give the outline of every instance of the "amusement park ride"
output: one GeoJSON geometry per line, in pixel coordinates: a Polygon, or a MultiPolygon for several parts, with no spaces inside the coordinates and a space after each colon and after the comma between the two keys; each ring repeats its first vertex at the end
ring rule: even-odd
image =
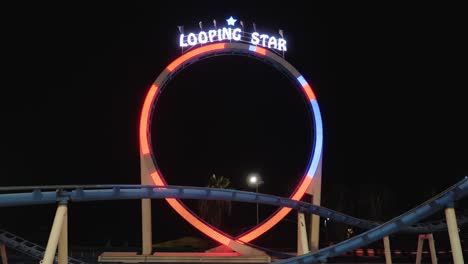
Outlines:
{"type": "MultiPolygon", "coordinates": [[[[383,224],[355,218],[320,206],[323,138],[322,120],[317,99],[311,87],[303,76],[291,64],[286,61],[281,53],[287,50],[287,43],[283,36],[274,36],[256,32],[249,33],[244,31],[243,25],[236,27],[236,19],[230,16],[225,27],[185,34],[182,29],[179,36],[179,45],[183,50],[183,54],[168,65],[160,74],[151,86],[145,97],[140,117],[139,132],[141,172],[141,185],[53,186],[21,187],[10,187],[0,188],[0,206],[16,206],[38,204],[57,203],[58,207],[47,246],[43,255],[43,263],[53,263],[58,246],[58,263],[74,262],[68,258],[67,217],[67,205],[69,201],[77,202],[105,200],[141,199],[142,215],[142,252],[104,252],[99,258],[98,262],[225,262],[270,263],[275,254],[250,243],[272,228],[294,209],[298,211],[297,240],[297,255],[280,260],[279,263],[317,263],[364,245],[383,239],[385,249],[386,263],[391,263],[390,244],[388,236],[396,232],[405,232],[425,235],[420,239],[428,239],[432,250],[433,246],[432,232],[448,229],[454,263],[464,263],[459,237],[457,220],[453,206],[455,201],[468,195],[468,178],[464,178],[458,183],[422,205],[383,224]],[[211,58],[216,56],[243,56],[261,61],[271,66],[289,78],[302,92],[311,112],[313,132],[312,138],[313,146],[311,158],[299,184],[289,198],[285,198],[256,193],[230,190],[175,186],[168,185],[157,164],[151,142],[151,136],[158,131],[150,131],[151,125],[159,95],[175,75],[198,61],[211,58]],[[171,253],[153,252],[152,243],[152,224],[151,199],[165,199],[172,208],[189,223],[207,236],[220,244],[217,248],[201,253],[171,253]],[[278,210],[265,220],[246,232],[238,236],[229,235],[204,221],[185,206],[181,199],[195,199],[224,200],[266,204],[278,206],[278,210]],[[359,235],[330,247],[319,249],[319,222],[320,216],[370,230],[359,235]],[[435,224],[415,224],[440,210],[445,210],[446,222],[435,224]],[[305,214],[312,214],[310,231],[306,231],[305,214]],[[300,201],[305,194],[312,195],[311,203],[300,201]]],[[[9,246],[9,236],[0,234],[0,241],[9,246]]],[[[466,222],[467,218],[459,218],[458,221],[466,222]]],[[[434,250],[433,263],[437,261],[434,250]]]]}
{"type": "MultiPolygon", "coordinates": [[[[181,47],[192,47],[181,56],[168,65],[153,83],[145,98],[141,115],[139,133],[140,141],[141,183],[145,185],[152,184],[160,186],[167,185],[154,156],[150,138],[152,134],[149,130],[154,112],[154,105],[157,101],[159,93],[176,74],[198,61],[216,56],[245,56],[262,61],[278,69],[302,90],[308,102],[313,118],[313,142],[314,148],[306,172],[297,188],[289,197],[293,200],[300,200],[306,192],[312,195],[314,205],[320,205],[321,173],[321,164],[323,141],[323,135],[322,122],[318,103],[314,93],[305,79],[296,69],[273,50],[285,51],[287,43],[282,37],[276,37],[256,32],[250,33],[244,32],[239,28],[234,28],[236,20],[232,16],[227,20],[228,26],[217,30],[201,31],[197,34],[190,33],[186,36],[182,31],[179,38],[181,47]]],[[[189,223],[209,237],[230,249],[245,256],[259,257],[264,256],[266,262],[270,259],[265,253],[247,245],[245,245],[269,230],[279,222],[290,212],[291,208],[282,207],[266,220],[239,236],[233,237],[210,225],[194,214],[179,199],[166,199],[170,206],[189,223]]],[[[143,255],[151,254],[152,237],[151,226],[151,199],[143,199],[142,204],[142,217],[143,255]]],[[[312,230],[311,234],[312,250],[318,249],[318,238],[319,218],[315,216],[311,221],[312,230]]],[[[308,246],[302,246],[303,252],[308,252],[308,246]]],[[[303,215],[299,219],[304,221],[303,215]]]]}

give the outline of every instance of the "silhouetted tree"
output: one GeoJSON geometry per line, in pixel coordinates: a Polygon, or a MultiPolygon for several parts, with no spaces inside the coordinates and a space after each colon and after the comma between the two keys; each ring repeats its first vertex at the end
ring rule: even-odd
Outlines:
{"type": "MultiPolygon", "coordinates": [[[[341,184],[330,184],[324,188],[322,202],[323,206],[333,209],[339,212],[347,213],[352,215],[354,207],[353,199],[349,199],[349,186],[341,184]]],[[[334,242],[338,242],[343,241],[346,237],[349,226],[345,224],[340,222],[328,221],[327,226],[323,226],[322,230],[323,234],[322,239],[326,239],[330,241],[324,241],[325,243],[334,242]]],[[[324,223],[325,218],[320,220],[324,223]]]]}
{"type": "MultiPolygon", "coordinates": [[[[231,206],[231,201],[215,200],[199,200],[198,203],[199,216],[206,221],[212,225],[219,228],[222,224],[226,214],[230,217],[232,205],[231,206]]],[[[231,183],[230,179],[223,176],[216,176],[214,173],[209,179],[208,183],[206,187],[213,188],[225,189],[229,189],[231,183]]]]}

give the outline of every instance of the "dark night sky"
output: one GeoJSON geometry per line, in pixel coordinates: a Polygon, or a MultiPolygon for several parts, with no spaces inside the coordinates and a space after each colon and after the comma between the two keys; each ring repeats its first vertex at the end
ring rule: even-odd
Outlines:
{"type": "MultiPolygon", "coordinates": [[[[394,194],[393,216],[412,207],[468,175],[467,103],[465,17],[457,6],[315,6],[307,9],[300,5],[226,4],[200,5],[196,4],[93,6],[19,6],[6,8],[2,32],[3,55],[2,101],[1,186],[61,184],[139,184],[139,167],[137,138],[138,118],[145,93],[163,68],[180,54],[177,44],[177,24],[196,31],[199,20],[207,26],[215,18],[221,25],[231,15],[243,21],[249,27],[254,21],[260,31],[274,32],[281,27],[288,41],[287,59],[304,75],[316,92],[324,120],[325,144],[323,166],[324,197],[334,196],[335,186],[346,185],[350,201],[356,199],[368,183],[388,189],[394,194]]],[[[156,152],[161,168],[170,184],[203,186],[212,173],[231,178],[236,189],[250,190],[244,183],[247,172],[258,171],[266,181],[259,191],[284,196],[293,190],[309,159],[310,135],[309,118],[304,100],[293,85],[271,67],[254,60],[240,57],[221,57],[200,62],[182,72],[169,84],[157,106],[158,114],[153,121],[153,141],[160,146],[156,152]]],[[[139,236],[139,217],[138,201],[72,205],[71,224],[99,230],[106,238],[136,240],[139,236]],[[110,227],[130,225],[117,236],[110,227]]],[[[53,212],[52,207],[3,209],[0,226],[25,235],[38,230],[46,234],[53,212]],[[24,227],[31,217],[39,216],[37,224],[24,227]]],[[[163,240],[196,233],[160,201],[155,201],[155,221],[163,230],[154,240],[163,240]]],[[[85,241],[90,236],[89,231],[77,228],[74,235],[85,241]]],[[[240,226],[252,225],[255,218],[253,214],[238,221],[240,226]]],[[[254,213],[253,204],[245,209],[254,213]]]]}

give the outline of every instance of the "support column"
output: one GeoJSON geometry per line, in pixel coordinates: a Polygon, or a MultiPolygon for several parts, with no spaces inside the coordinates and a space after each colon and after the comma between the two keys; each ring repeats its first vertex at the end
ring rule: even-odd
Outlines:
{"type": "Polygon", "coordinates": [[[307,239],[307,231],[306,226],[305,217],[304,213],[300,212],[298,213],[297,224],[297,254],[298,256],[306,254],[310,252],[307,239]]]}
{"type": "Polygon", "coordinates": [[[420,234],[418,237],[418,244],[416,258],[416,264],[420,264],[422,259],[422,252],[425,238],[426,240],[427,238],[429,245],[431,257],[431,263],[433,264],[437,264],[438,261],[437,258],[434,239],[432,233],[428,233],[430,234],[420,234]]]}
{"type": "Polygon", "coordinates": [[[151,210],[151,200],[149,199],[142,199],[141,203],[142,205],[142,246],[143,244],[142,250],[142,254],[145,255],[150,255],[152,252],[152,231],[151,210]]]}
{"type": "Polygon", "coordinates": [[[65,212],[64,216],[58,244],[58,264],[68,264],[68,214],[69,213],[65,212]]]}
{"type": "Polygon", "coordinates": [[[66,203],[62,203],[58,205],[58,206],[53,223],[44,255],[44,260],[43,258],[42,264],[52,264],[54,263],[55,255],[57,248],[58,243],[64,220],[64,218],[67,213],[67,207],[66,203]]]}
{"type": "Polygon", "coordinates": [[[385,262],[387,264],[392,264],[391,250],[390,245],[390,241],[388,236],[385,236],[383,239],[384,246],[385,262]]]}
{"type": "MultiPolygon", "coordinates": [[[[151,199],[141,199],[142,217],[142,255],[148,255],[152,254],[152,216],[151,199]]],[[[141,185],[152,185],[154,184],[150,178],[150,174],[155,170],[151,155],[145,155],[140,152],[141,177],[141,185]]]]}
{"type": "Polygon", "coordinates": [[[454,264],[460,264],[464,263],[463,255],[459,236],[458,224],[457,223],[455,211],[453,207],[449,207],[445,209],[446,222],[447,224],[450,241],[452,253],[453,260],[454,264]]]}
{"type": "Polygon", "coordinates": [[[424,235],[419,235],[418,238],[418,242],[416,256],[416,264],[421,264],[422,257],[422,253],[424,242],[424,235]]]}
{"type": "Polygon", "coordinates": [[[429,247],[430,248],[431,260],[432,264],[436,264],[438,263],[436,251],[435,245],[435,241],[432,233],[428,234],[427,234],[426,238],[428,239],[429,247]]]}
{"type": "Polygon", "coordinates": [[[4,244],[0,243],[0,254],[2,258],[2,264],[8,264],[8,261],[6,252],[6,248],[4,244]]]}
{"type": "MultiPolygon", "coordinates": [[[[313,205],[320,206],[321,202],[321,189],[322,167],[322,159],[321,157],[318,165],[317,170],[312,180],[312,182],[307,193],[312,195],[312,199],[311,201],[313,205]]],[[[319,243],[320,221],[320,216],[313,214],[311,215],[310,224],[311,228],[310,237],[309,242],[310,240],[310,251],[313,252],[317,251],[319,248],[319,243]]]]}

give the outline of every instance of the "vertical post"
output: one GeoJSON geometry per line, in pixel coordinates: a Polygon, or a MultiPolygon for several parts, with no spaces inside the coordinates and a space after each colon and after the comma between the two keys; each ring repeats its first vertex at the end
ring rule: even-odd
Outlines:
{"type": "MultiPolygon", "coordinates": [[[[320,216],[314,214],[311,218],[311,230],[310,239],[311,243],[310,248],[312,252],[319,250],[319,242],[320,222],[320,216]]],[[[312,198],[312,204],[315,205],[320,205],[320,198],[315,198],[318,196],[314,195],[312,198]]]]}
{"type": "MultiPolygon", "coordinates": [[[[312,204],[320,206],[321,202],[321,189],[322,167],[322,159],[321,157],[318,165],[317,170],[314,176],[310,187],[308,193],[312,195],[312,204]]],[[[319,249],[319,242],[320,222],[320,218],[318,215],[312,214],[311,218],[310,247],[310,251],[314,252],[319,249]]]]}
{"type": "MultiPolygon", "coordinates": [[[[142,255],[150,255],[152,252],[152,216],[151,199],[141,199],[142,217],[142,255]]],[[[141,185],[149,185],[153,184],[150,178],[150,173],[155,170],[152,164],[152,157],[149,155],[144,155],[140,152],[141,174],[141,185]]]]}
{"type": "Polygon", "coordinates": [[[460,240],[459,236],[459,232],[457,223],[455,211],[453,207],[448,207],[445,209],[445,213],[448,230],[451,247],[453,260],[454,264],[460,264],[464,263],[460,240]]]}
{"type": "Polygon", "coordinates": [[[141,203],[142,205],[142,245],[143,243],[142,254],[145,255],[150,255],[152,252],[152,232],[151,211],[151,200],[149,199],[142,199],[141,203]]]}
{"type": "Polygon", "coordinates": [[[426,234],[428,235],[426,236],[428,240],[429,248],[430,248],[431,260],[432,264],[437,264],[438,262],[436,252],[435,245],[435,241],[431,232],[430,234],[426,234]]]}
{"type": "Polygon", "coordinates": [[[61,264],[68,264],[68,215],[67,210],[64,214],[63,218],[62,227],[60,233],[60,235],[58,245],[58,263],[61,264]]]}
{"type": "Polygon", "coordinates": [[[52,264],[54,263],[55,255],[56,252],[59,239],[62,228],[64,216],[66,215],[67,211],[67,207],[66,203],[60,203],[58,206],[53,223],[44,255],[44,258],[42,262],[44,264],[52,264]]]}
{"type": "Polygon", "coordinates": [[[422,253],[424,242],[424,235],[419,235],[418,237],[418,241],[416,257],[416,264],[421,264],[422,257],[422,253]]]}
{"type": "Polygon", "coordinates": [[[385,236],[383,239],[384,246],[385,262],[387,264],[392,264],[391,250],[390,245],[390,241],[388,236],[385,236]]]}
{"type": "Polygon", "coordinates": [[[298,256],[306,254],[310,252],[309,249],[307,238],[307,233],[304,213],[300,212],[298,213],[297,224],[297,254],[298,256]]]}
{"type": "Polygon", "coordinates": [[[8,264],[7,256],[6,251],[5,245],[1,243],[0,244],[0,254],[2,258],[2,264],[8,264]]]}
{"type": "MultiPolygon", "coordinates": [[[[256,214],[257,226],[259,223],[259,204],[257,200],[256,205],[256,214]]],[[[258,195],[258,181],[256,184],[256,192],[258,195]]]]}

